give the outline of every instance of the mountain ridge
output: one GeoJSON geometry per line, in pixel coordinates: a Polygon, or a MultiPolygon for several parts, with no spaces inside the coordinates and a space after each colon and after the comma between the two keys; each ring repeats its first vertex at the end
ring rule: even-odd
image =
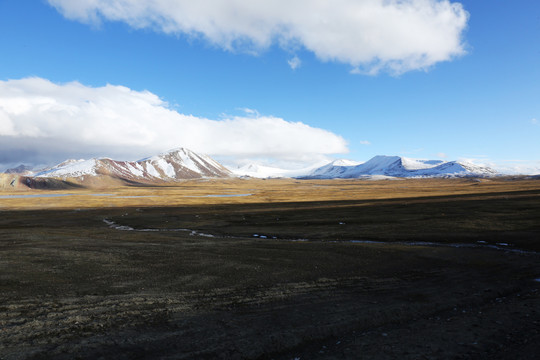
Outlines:
{"type": "Polygon", "coordinates": [[[44,179],[55,179],[81,185],[97,186],[108,183],[117,184],[161,184],[183,180],[207,178],[226,178],[234,176],[230,170],[208,156],[199,154],[185,148],[177,148],[161,154],[135,161],[123,161],[106,158],[95,158],[87,160],[80,160],[70,159],[62,162],[52,167],[32,172],[26,167],[18,167],[12,170],[12,175],[20,171],[25,171],[17,174],[26,178],[25,183],[31,184],[36,183],[44,183],[44,179]]]}
{"type": "MultiPolygon", "coordinates": [[[[314,169],[310,168],[288,170],[254,164],[246,165],[240,168],[230,169],[211,158],[180,147],[160,154],[135,161],[121,161],[108,158],[95,158],[87,160],[68,159],[52,167],[32,172],[30,167],[22,165],[7,171],[4,175],[18,176],[18,181],[9,180],[9,184],[17,184],[33,188],[45,188],[50,185],[59,186],[69,183],[76,186],[102,187],[124,185],[160,185],[183,180],[211,178],[273,178],[282,177],[302,179],[371,179],[441,177],[487,177],[499,175],[495,170],[463,161],[421,160],[397,156],[378,155],[363,163],[349,160],[339,159],[314,169]]],[[[8,178],[4,176],[4,183],[8,178]]]]}

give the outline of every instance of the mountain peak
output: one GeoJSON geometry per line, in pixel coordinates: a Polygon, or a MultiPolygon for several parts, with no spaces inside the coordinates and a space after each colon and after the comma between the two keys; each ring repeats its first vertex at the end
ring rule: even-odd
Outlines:
{"type": "Polygon", "coordinates": [[[183,147],[177,147],[179,148],[174,148],[169,150],[165,152],[160,154],[161,155],[166,155],[183,154],[190,154],[195,152],[183,147]]]}

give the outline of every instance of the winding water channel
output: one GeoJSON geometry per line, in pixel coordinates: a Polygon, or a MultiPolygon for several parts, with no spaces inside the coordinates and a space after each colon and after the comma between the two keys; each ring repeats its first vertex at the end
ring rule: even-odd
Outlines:
{"type": "MultiPolygon", "coordinates": [[[[398,241],[394,242],[366,240],[333,240],[329,241],[304,239],[292,239],[278,238],[274,236],[270,236],[255,234],[252,237],[269,241],[282,241],[297,242],[301,241],[308,242],[349,243],[366,244],[389,245],[421,246],[442,247],[465,248],[489,249],[513,253],[531,255],[536,255],[540,254],[539,252],[519,249],[508,247],[512,245],[504,243],[490,244],[482,241],[476,244],[468,243],[458,243],[418,242],[406,242],[398,241]]],[[[246,239],[246,237],[241,237],[230,235],[225,236],[199,232],[196,230],[184,228],[158,229],[136,229],[132,227],[119,224],[109,219],[103,219],[103,222],[113,229],[121,231],[154,232],[189,232],[190,236],[214,237],[219,238],[246,239]]]]}

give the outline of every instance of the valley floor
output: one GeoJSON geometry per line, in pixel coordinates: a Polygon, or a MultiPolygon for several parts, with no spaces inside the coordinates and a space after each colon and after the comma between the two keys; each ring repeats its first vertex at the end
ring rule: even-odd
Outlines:
{"type": "Polygon", "coordinates": [[[536,358],[540,349],[540,180],[503,180],[441,179],[390,181],[329,181],[253,180],[189,182],[173,187],[5,193],[0,202],[0,359],[142,358],[157,359],[494,359],[536,358]]]}

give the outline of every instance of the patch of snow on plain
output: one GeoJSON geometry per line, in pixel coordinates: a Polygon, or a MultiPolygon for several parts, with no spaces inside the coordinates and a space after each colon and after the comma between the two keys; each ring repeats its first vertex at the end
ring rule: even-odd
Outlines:
{"type": "Polygon", "coordinates": [[[376,181],[381,180],[403,180],[399,178],[394,176],[380,175],[362,175],[358,177],[359,179],[376,181]]]}

